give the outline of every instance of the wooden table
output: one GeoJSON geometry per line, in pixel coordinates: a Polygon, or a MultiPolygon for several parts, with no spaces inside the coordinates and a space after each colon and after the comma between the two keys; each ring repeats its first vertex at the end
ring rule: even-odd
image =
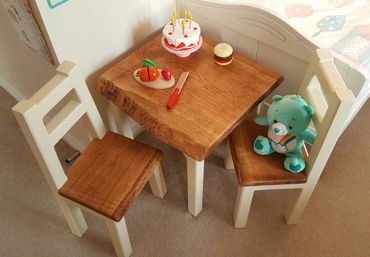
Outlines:
{"type": "MultiPolygon", "coordinates": [[[[248,58],[238,54],[234,54],[234,60],[230,65],[223,67],[214,63],[213,54],[214,42],[204,37],[202,47],[196,52],[185,58],[180,58],[166,51],[161,45],[161,35],[158,35],[141,47],[102,74],[95,89],[106,97],[116,106],[156,137],[184,153],[187,159],[188,189],[188,211],[195,216],[199,214],[202,208],[204,160],[220,142],[222,142],[245,117],[247,113],[256,107],[279,83],[282,79],[281,75],[268,69],[248,58]],[[137,83],[133,76],[133,72],[142,66],[144,58],[152,59],[159,68],[170,67],[176,80],[184,70],[190,73],[176,104],[172,110],[166,110],[166,104],[173,89],[158,90],[145,87],[137,83]]],[[[132,138],[131,130],[127,126],[123,128],[123,134],[132,138]]]]}

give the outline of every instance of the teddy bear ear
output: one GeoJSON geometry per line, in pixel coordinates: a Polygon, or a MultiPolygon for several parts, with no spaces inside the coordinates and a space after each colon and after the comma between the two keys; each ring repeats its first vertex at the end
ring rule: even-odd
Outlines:
{"type": "Polygon", "coordinates": [[[312,106],[308,105],[305,105],[304,108],[308,114],[313,115],[314,115],[315,112],[312,106]]]}
{"type": "Polygon", "coordinates": [[[283,97],[279,95],[276,95],[272,97],[273,102],[280,101],[283,97]]]}

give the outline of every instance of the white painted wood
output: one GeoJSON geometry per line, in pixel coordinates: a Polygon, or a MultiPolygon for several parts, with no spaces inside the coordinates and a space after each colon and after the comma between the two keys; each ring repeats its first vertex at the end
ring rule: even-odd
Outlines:
{"type": "Polygon", "coordinates": [[[133,130],[132,132],[133,124],[132,119],[125,113],[119,109],[118,108],[118,107],[111,102],[109,102],[111,107],[112,112],[115,120],[118,132],[120,134],[124,136],[129,138],[134,139],[133,130]]]}
{"type": "MultiPolygon", "coordinates": [[[[117,256],[129,256],[132,251],[124,218],[119,222],[113,221],[89,209],[59,195],[58,191],[63,185],[67,181],[67,177],[64,172],[55,150],[55,145],[71,127],[75,125],[83,115],[87,116],[97,137],[101,138],[106,134],[106,129],[99,113],[89,92],[84,80],[77,72],[74,64],[66,61],[61,64],[57,69],[57,74],[43,87],[28,100],[23,100],[13,107],[13,112],[33,152],[47,182],[56,199],[72,233],[79,237],[83,235],[87,228],[87,226],[82,214],[81,208],[90,212],[102,219],[106,222],[110,233],[117,256]],[[57,114],[51,119],[44,118],[58,103],[65,104],[57,114]]],[[[154,194],[160,197],[164,196],[166,188],[160,166],[151,179],[151,184],[154,194]]]]}
{"type": "Polygon", "coordinates": [[[308,202],[311,196],[314,189],[314,186],[306,186],[306,187],[300,190],[297,195],[296,199],[294,199],[292,203],[287,208],[287,210],[284,216],[287,224],[298,224],[299,221],[308,202]]]}
{"type": "Polygon", "coordinates": [[[237,228],[242,228],[246,227],[246,225],[251,205],[254,192],[253,188],[251,187],[241,187],[239,186],[237,194],[234,212],[234,227],[237,228]]]}
{"type": "MultiPolygon", "coordinates": [[[[224,41],[231,43],[235,50],[242,53],[274,70],[279,71],[284,77],[283,83],[268,98],[275,94],[296,94],[298,87],[301,83],[302,78],[306,71],[307,65],[315,54],[315,51],[318,47],[289,25],[279,17],[265,9],[246,2],[240,3],[233,1],[197,0],[192,0],[190,3],[190,8],[193,15],[202,28],[202,34],[212,38],[217,42],[224,41]]],[[[343,79],[348,88],[352,90],[357,99],[347,123],[349,123],[370,96],[370,91],[364,90],[366,77],[358,71],[339,61],[337,63],[343,79]]]]}
{"type": "Polygon", "coordinates": [[[73,234],[81,238],[88,228],[80,208],[72,204],[69,204],[65,201],[58,195],[54,195],[63,214],[72,233],[73,234]]]}
{"type": "Polygon", "coordinates": [[[167,192],[167,189],[163,174],[163,172],[161,166],[159,165],[152,174],[149,179],[149,183],[153,194],[154,195],[160,198],[164,198],[167,192]]]}
{"type": "MultiPolygon", "coordinates": [[[[190,4],[191,6],[191,11],[194,17],[197,17],[202,16],[208,20],[208,24],[203,24],[203,18],[199,23],[203,31],[205,31],[211,28],[218,28],[222,25],[239,33],[240,34],[246,35],[266,44],[304,60],[308,60],[312,56],[313,52],[316,47],[309,41],[297,32],[286,23],[267,11],[248,4],[223,3],[212,3],[211,1],[203,0],[192,0],[190,4]]],[[[221,38],[213,38],[219,40],[221,38]]]]}
{"type": "Polygon", "coordinates": [[[108,220],[107,219],[106,224],[108,228],[108,231],[112,240],[113,244],[117,257],[126,257],[130,256],[132,252],[132,248],[129,237],[124,217],[120,222],[116,222],[112,220],[108,220]]]}
{"type": "Polygon", "coordinates": [[[271,97],[277,94],[281,95],[294,94],[296,93],[298,88],[307,69],[308,61],[300,59],[288,53],[279,50],[267,44],[260,42],[258,48],[256,58],[256,62],[264,65],[269,68],[282,74],[284,78],[283,82],[267,97],[267,101],[271,102],[271,97]]]}
{"type": "MultiPolygon", "coordinates": [[[[87,226],[84,220],[80,209],[66,204],[61,201],[57,192],[60,187],[66,182],[67,178],[57,156],[54,147],[56,143],[74,124],[77,118],[81,117],[83,111],[91,116],[97,115],[100,117],[96,109],[89,107],[93,102],[90,95],[87,90],[85,82],[79,78],[72,63],[66,62],[58,68],[57,73],[48,83],[28,100],[23,100],[13,107],[13,112],[33,152],[47,182],[54,195],[73,234],[80,236],[86,231],[87,226]],[[64,97],[69,94],[73,89],[79,97],[80,103],[77,103],[75,98],[70,102],[45,126],[43,119],[47,113],[64,97]]],[[[105,133],[105,129],[101,120],[95,119],[94,126],[98,135],[105,133]]]]}
{"type": "Polygon", "coordinates": [[[329,157],[336,143],[344,128],[345,123],[350,115],[355,99],[352,91],[348,89],[342,80],[340,75],[336,68],[330,50],[318,49],[316,57],[312,59],[306,73],[298,90],[298,94],[303,96],[308,103],[315,109],[316,114],[313,118],[313,123],[317,132],[317,136],[314,143],[311,148],[306,162],[306,166],[305,170],[308,175],[307,183],[299,184],[252,186],[239,187],[234,214],[234,227],[245,227],[254,190],[293,189],[300,189],[299,193],[294,201],[287,210],[285,216],[287,224],[297,224],[308,202],[329,157]]]}
{"type": "Polygon", "coordinates": [[[226,150],[225,154],[224,163],[225,169],[232,170],[234,170],[234,164],[232,158],[230,147],[229,141],[227,140],[226,150]]]}
{"type": "Polygon", "coordinates": [[[188,210],[193,216],[197,216],[201,212],[202,208],[203,194],[203,190],[204,168],[204,161],[198,161],[186,155],[185,155],[187,162],[187,174],[188,196],[188,210]]]}

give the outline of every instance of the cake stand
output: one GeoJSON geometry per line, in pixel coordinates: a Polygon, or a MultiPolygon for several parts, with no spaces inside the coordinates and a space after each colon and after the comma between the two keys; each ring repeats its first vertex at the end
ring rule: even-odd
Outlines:
{"type": "Polygon", "coordinates": [[[201,36],[200,35],[200,39],[197,45],[190,49],[182,51],[176,50],[168,47],[164,42],[164,38],[162,36],[161,42],[164,49],[171,53],[172,53],[182,58],[187,57],[192,53],[198,50],[201,46],[203,41],[201,36]]]}

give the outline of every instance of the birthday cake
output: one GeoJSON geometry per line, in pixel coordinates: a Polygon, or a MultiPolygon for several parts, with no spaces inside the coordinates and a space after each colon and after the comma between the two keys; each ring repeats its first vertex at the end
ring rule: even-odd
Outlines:
{"type": "Polygon", "coordinates": [[[181,19],[174,19],[165,25],[162,32],[163,36],[163,42],[164,46],[171,50],[176,51],[185,51],[183,52],[194,50],[199,47],[199,44],[201,39],[200,35],[201,31],[200,26],[195,22],[190,19],[179,18],[181,19]],[[175,21],[175,24],[172,22],[175,21]]]}

